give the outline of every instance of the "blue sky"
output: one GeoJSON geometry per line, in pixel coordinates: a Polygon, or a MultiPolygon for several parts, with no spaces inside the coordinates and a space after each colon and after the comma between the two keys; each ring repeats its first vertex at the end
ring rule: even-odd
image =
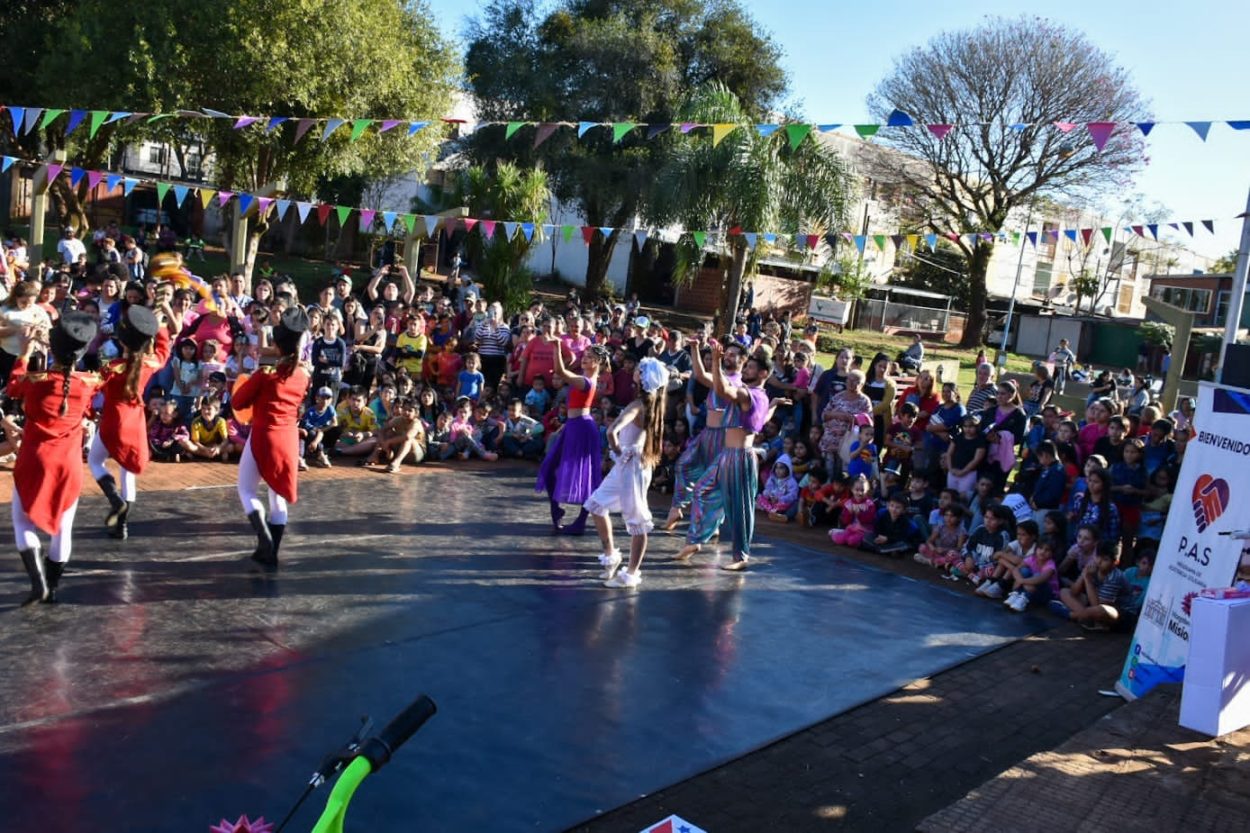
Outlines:
{"type": "MultiPolygon", "coordinates": [[[[979,0],[894,0],[890,2],[845,4],[826,0],[741,0],[785,51],[784,65],[790,74],[791,95],[807,119],[823,123],[869,122],[864,96],[890,71],[894,56],[944,30],[971,27],[988,15],[1039,14],[1082,30],[1094,44],[1113,55],[1131,74],[1159,121],[1250,119],[1250,3],[1245,0],[1190,0],[1183,2],[1104,0],[1053,0],[1043,4],[979,0]]],[[[1244,211],[1250,182],[1250,131],[1234,131],[1225,124],[1213,125],[1205,144],[1184,124],[1160,124],[1147,139],[1150,162],[1135,186],[1150,202],[1165,205],[1172,220],[1216,219],[1216,237],[1199,230],[1191,248],[1215,256],[1237,247],[1241,222],[1231,218],[1244,211]]],[[[459,42],[465,18],[483,5],[455,0],[428,0],[444,32],[459,42]]]]}

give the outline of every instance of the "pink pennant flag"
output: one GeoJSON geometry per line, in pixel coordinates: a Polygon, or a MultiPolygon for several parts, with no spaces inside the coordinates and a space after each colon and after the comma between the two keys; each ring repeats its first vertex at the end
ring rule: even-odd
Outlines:
{"type": "Polygon", "coordinates": [[[104,176],[104,173],[99,171],[88,171],[87,176],[88,190],[91,191],[95,189],[97,185],[101,182],[104,176]]]}
{"type": "Polygon", "coordinates": [[[49,163],[47,167],[47,180],[49,183],[56,179],[64,169],[64,164],[49,163]]]}
{"type": "Polygon", "coordinates": [[[216,195],[219,203],[219,207],[224,207],[229,200],[234,196],[234,192],[225,191],[221,191],[216,195]]]}
{"type": "Polygon", "coordinates": [[[466,233],[471,232],[473,228],[477,225],[478,221],[476,218],[464,218],[462,222],[463,222],[465,229],[466,233]]]}
{"type": "Polygon", "coordinates": [[[241,129],[255,123],[260,120],[259,117],[245,116],[240,116],[235,122],[233,128],[236,130],[241,129]]]}
{"type": "Polygon", "coordinates": [[[692,123],[689,122],[680,124],[680,132],[683,134],[688,134],[690,131],[699,126],[697,123],[692,123]]]}
{"type": "Polygon", "coordinates": [[[381,133],[387,132],[400,124],[405,123],[401,120],[387,119],[389,120],[383,120],[379,129],[378,132],[381,133]]]}
{"type": "Polygon", "coordinates": [[[1101,152],[1115,128],[1117,126],[1115,122],[1090,122],[1086,124],[1087,130],[1097,150],[1101,152]]]}
{"type": "Polygon", "coordinates": [[[376,210],[368,209],[360,209],[360,228],[366,232],[372,228],[377,212],[376,210]]]}
{"type": "Polygon", "coordinates": [[[263,219],[267,214],[270,207],[274,202],[276,198],[264,197],[258,197],[257,200],[258,205],[257,214],[258,219],[263,219]]]}
{"type": "Polygon", "coordinates": [[[943,140],[945,137],[953,128],[953,124],[928,124],[927,128],[939,141],[943,140]]]}
{"type": "Polygon", "coordinates": [[[960,239],[960,234],[953,232],[949,232],[944,235],[953,242],[959,243],[960,239]]]}
{"type": "Polygon", "coordinates": [[[1065,134],[1068,133],[1077,127],[1077,123],[1057,121],[1052,124],[1065,134]]]}
{"type": "Polygon", "coordinates": [[[1140,237],[1144,237],[1144,225],[1134,225],[1130,227],[1136,235],[1140,237]]]}
{"type": "Polygon", "coordinates": [[[482,220],[480,225],[484,239],[489,239],[493,237],[495,233],[497,222],[492,220],[482,220]]]}

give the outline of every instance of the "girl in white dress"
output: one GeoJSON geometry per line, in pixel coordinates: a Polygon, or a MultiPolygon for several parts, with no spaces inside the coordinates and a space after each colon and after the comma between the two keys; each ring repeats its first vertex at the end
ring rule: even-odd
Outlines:
{"type": "Polygon", "coordinates": [[[603,546],[600,562],[604,567],[605,586],[617,588],[634,587],[641,583],[640,568],[646,549],[648,534],[654,527],[647,499],[647,494],[653,470],[661,455],[666,387],[668,376],[667,368],[655,358],[647,357],[640,362],[634,374],[639,397],[624,409],[608,431],[608,442],[615,465],[583,507],[592,515],[603,546]],[[621,570],[622,556],[614,545],[610,513],[615,511],[622,515],[631,538],[630,558],[627,567],[621,570]]]}

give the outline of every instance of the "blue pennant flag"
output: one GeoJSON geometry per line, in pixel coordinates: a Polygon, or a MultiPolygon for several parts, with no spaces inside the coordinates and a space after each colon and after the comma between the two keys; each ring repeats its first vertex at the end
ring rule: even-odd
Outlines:
{"type": "Polygon", "coordinates": [[[1026,232],[1026,237],[1034,248],[1036,248],[1038,236],[1038,232],[1026,232]]]}
{"type": "Polygon", "coordinates": [[[69,116],[65,132],[67,136],[74,131],[85,119],[87,115],[87,110],[72,110],[69,116]]]}
{"type": "Polygon", "coordinates": [[[389,230],[393,229],[397,218],[397,213],[393,211],[383,211],[382,214],[384,225],[389,230]]]}
{"type": "Polygon", "coordinates": [[[246,215],[255,199],[254,195],[241,192],[237,195],[238,199],[239,216],[243,216],[246,215]]]}
{"type": "Polygon", "coordinates": [[[275,116],[270,118],[266,127],[266,132],[271,132],[285,122],[289,120],[289,117],[283,116],[275,116]]]}
{"type": "Polygon", "coordinates": [[[503,223],[506,241],[511,241],[515,236],[519,223],[515,222],[505,222],[503,223]]]}
{"type": "Polygon", "coordinates": [[[77,188],[79,184],[86,175],[86,170],[78,167],[73,167],[71,170],[71,175],[70,180],[71,188],[77,188]]]}
{"type": "Polygon", "coordinates": [[[1205,143],[1209,130],[1212,123],[1208,121],[1195,121],[1193,122],[1186,122],[1205,143]]]}
{"type": "Polygon", "coordinates": [[[411,136],[428,126],[429,122],[428,121],[410,122],[408,135],[411,136]]]}
{"type": "Polygon", "coordinates": [[[331,134],[345,123],[345,119],[339,118],[332,118],[328,120],[321,139],[322,142],[327,141],[331,134]]]}
{"type": "Polygon", "coordinates": [[[124,196],[129,196],[138,183],[138,180],[131,178],[123,178],[123,192],[124,196]]]}
{"type": "Polygon", "coordinates": [[[578,122],[577,135],[579,139],[591,128],[598,126],[598,123],[594,122],[578,122]]]}
{"type": "Polygon", "coordinates": [[[1148,136],[1155,125],[1155,122],[1137,122],[1136,125],[1141,132],[1143,136],[1148,136]]]}
{"type": "Polygon", "coordinates": [[[110,191],[117,187],[121,182],[123,178],[120,174],[108,174],[106,180],[107,187],[110,191]]]}
{"type": "Polygon", "coordinates": [[[301,224],[307,221],[308,216],[313,206],[310,202],[298,201],[296,204],[297,211],[301,224]]]}
{"type": "Polygon", "coordinates": [[[1014,123],[1009,126],[1009,128],[1017,132],[1023,132],[1031,126],[1026,123],[1014,123]]]}
{"type": "Polygon", "coordinates": [[[615,230],[614,228],[610,227],[599,227],[599,231],[603,236],[605,240],[610,239],[615,230]]]}
{"type": "Polygon", "coordinates": [[[1159,224],[1148,224],[1147,228],[1150,232],[1153,238],[1157,241],[1158,239],[1158,232],[1159,224]]]}
{"type": "Polygon", "coordinates": [[[542,228],[545,235],[550,236],[554,234],[555,225],[550,224],[542,224],[542,228]]]}
{"type": "Polygon", "coordinates": [[[925,235],[925,239],[926,243],[932,251],[936,250],[937,239],[937,235],[933,233],[925,235]]]}
{"type": "Polygon", "coordinates": [[[535,231],[535,223],[521,223],[521,230],[527,241],[532,241],[535,231]]]}
{"type": "Polygon", "coordinates": [[[818,131],[822,133],[830,133],[842,126],[841,124],[820,124],[816,126],[818,131]]]}
{"type": "Polygon", "coordinates": [[[180,207],[189,193],[189,187],[184,185],[174,185],[173,189],[176,201],[176,205],[180,207]]]}
{"type": "Polygon", "coordinates": [[[763,237],[766,243],[773,244],[777,241],[777,234],[773,233],[764,233],[763,237]]]}
{"type": "Polygon", "coordinates": [[[1077,239],[1077,229],[1065,229],[1063,234],[1071,240],[1071,241],[1075,243],[1077,239]]]}
{"type": "Polygon", "coordinates": [[[894,109],[890,114],[885,125],[891,127],[914,126],[914,121],[910,115],[898,109],[894,109]]]}
{"type": "Polygon", "coordinates": [[[29,134],[36,125],[40,116],[43,112],[43,108],[28,108],[26,113],[24,133],[29,134]]]}
{"type": "Polygon", "coordinates": [[[282,221],[292,205],[292,201],[288,199],[280,199],[276,201],[277,215],[279,221],[282,221]]]}
{"type": "Polygon", "coordinates": [[[432,238],[435,236],[439,220],[438,217],[431,215],[423,215],[423,221],[426,227],[427,233],[427,237],[432,238]]]}
{"type": "Polygon", "coordinates": [[[759,135],[763,137],[770,137],[782,126],[778,124],[768,124],[762,123],[755,126],[759,135]]]}
{"type": "Polygon", "coordinates": [[[1238,120],[1234,121],[1229,121],[1225,122],[1233,129],[1238,130],[1246,130],[1250,129],[1250,120],[1238,120]]]}
{"type": "Polygon", "coordinates": [[[8,106],[8,110],[13,122],[14,135],[20,134],[25,114],[25,107],[8,106]]]}
{"type": "Polygon", "coordinates": [[[1199,222],[1201,222],[1203,226],[1209,233],[1214,234],[1214,220],[1204,220],[1199,222]]]}
{"type": "Polygon", "coordinates": [[[853,239],[857,249],[861,254],[865,252],[866,239],[867,239],[865,235],[855,235],[853,239]]]}
{"type": "Polygon", "coordinates": [[[749,249],[756,249],[758,234],[754,232],[744,232],[743,235],[749,249]]]}
{"type": "Polygon", "coordinates": [[[0,161],[0,173],[6,172],[15,162],[17,158],[10,156],[2,156],[2,161],[0,161]]]}
{"type": "Polygon", "coordinates": [[[646,244],[649,234],[646,229],[642,229],[635,231],[634,236],[637,248],[641,251],[646,244]]]}
{"type": "Polygon", "coordinates": [[[111,112],[108,118],[103,124],[112,124],[128,117],[133,114],[130,112],[121,111],[111,112]]]}

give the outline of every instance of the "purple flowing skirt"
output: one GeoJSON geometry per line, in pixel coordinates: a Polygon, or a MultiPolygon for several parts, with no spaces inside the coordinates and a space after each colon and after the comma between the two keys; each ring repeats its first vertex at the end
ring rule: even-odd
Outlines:
{"type": "Polygon", "coordinates": [[[538,471],[536,486],[536,492],[546,492],[553,503],[582,505],[591,495],[602,481],[602,455],[599,429],[590,416],[580,416],[568,419],[553,441],[538,471]]]}

